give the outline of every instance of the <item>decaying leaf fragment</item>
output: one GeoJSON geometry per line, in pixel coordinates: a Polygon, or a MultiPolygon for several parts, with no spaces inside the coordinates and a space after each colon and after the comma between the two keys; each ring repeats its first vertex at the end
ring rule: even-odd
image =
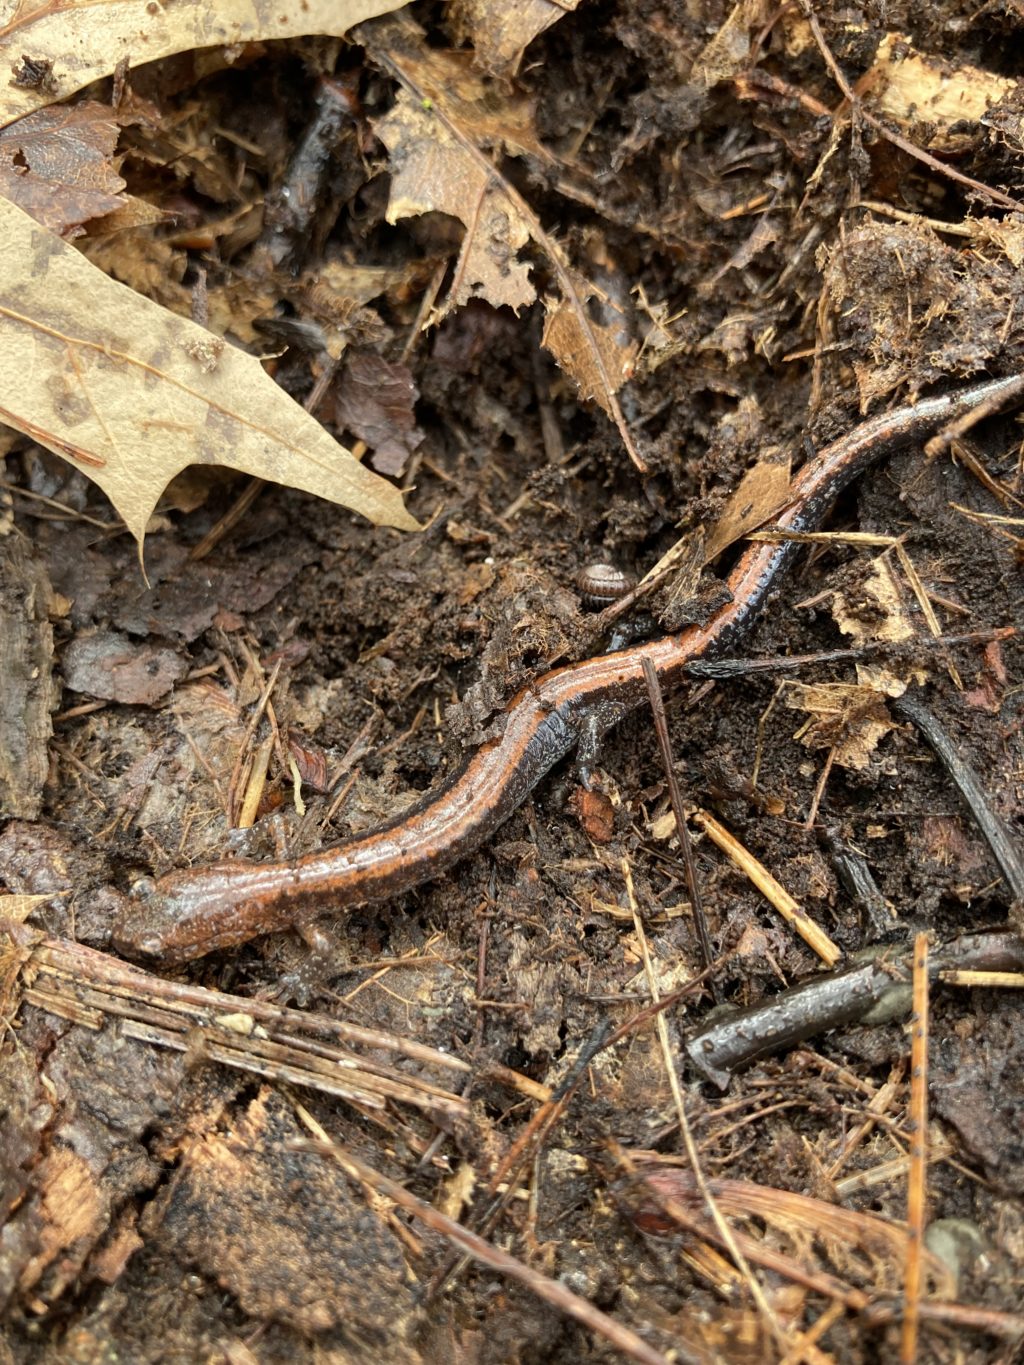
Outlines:
{"type": "Polygon", "coordinates": [[[188,464],[217,464],[295,487],[349,507],[377,523],[416,530],[398,490],[363,466],[275,384],[256,359],[225,344],[223,340],[115,282],[9,202],[0,199],[0,247],[5,265],[0,287],[0,419],[72,462],[105,491],[139,543],[165,485],[188,464]]]}
{"type": "Polygon", "coordinates": [[[40,110],[0,132],[0,191],[49,229],[60,234],[123,207],[125,182],[114,168],[113,157],[119,133],[118,121],[110,107],[91,100],[74,105],[40,110]]]}
{"type": "MultiPolygon", "coordinates": [[[[840,630],[859,644],[879,642],[897,643],[913,639],[916,633],[905,596],[888,555],[883,553],[872,560],[865,575],[858,583],[856,601],[847,593],[835,593],[832,599],[831,612],[840,630]]],[[[925,678],[921,669],[899,669],[883,661],[861,661],[856,666],[857,680],[891,697],[902,696],[911,679],[923,684],[925,678]]]]}
{"type": "Polygon", "coordinates": [[[437,317],[475,297],[518,311],[538,297],[520,250],[531,243],[547,261],[559,293],[543,301],[548,315],[542,342],[579,387],[582,398],[595,400],[616,424],[634,463],[644,467],[621,414],[616,394],[630,374],[636,357],[636,344],[624,343],[616,328],[593,318],[590,305],[603,297],[599,287],[570,265],[560,245],[545,231],[533,211],[495,163],[490,153],[496,148],[547,163],[551,157],[535,136],[532,106],[524,98],[497,95],[471,67],[467,54],[429,50],[411,24],[391,19],[362,27],[358,35],[372,57],[403,85],[394,108],[374,125],[389,152],[392,183],[387,216],[388,222],[433,211],[449,214],[464,223],[465,234],[450,291],[437,317]]]}
{"type": "Polygon", "coordinates": [[[384,359],[371,352],[354,350],[350,352],[338,383],[335,404],[336,418],[372,449],[371,463],[381,473],[396,476],[403,472],[410,455],[423,440],[423,432],[416,426],[414,408],[418,392],[407,367],[384,359]]]}
{"type": "Polygon", "coordinates": [[[320,34],[341,36],[354,25],[398,7],[392,0],[304,0],[300,3],[281,3],[277,0],[164,0],[103,0],[63,0],[60,4],[34,3],[30,0],[8,0],[0,6],[0,69],[9,75],[0,81],[0,126],[43,106],[65,98],[100,78],[107,76],[125,59],[133,66],[192,49],[320,34]]]}
{"type": "Polygon", "coordinates": [[[869,685],[833,683],[811,685],[788,682],[784,696],[789,707],[809,712],[809,718],[794,736],[806,747],[812,749],[826,748],[832,750],[832,761],[839,766],[854,769],[864,769],[880,740],[895,727],[886,707],[884,695],[869,685]]]}
{"type": "Polygon", "coordinates": [[[580,0],[498,0],[456,0],[450,7],[455,25],[469,36],[477,64],[492,75],[503,77],[515,76],[526,46],[565,14],[575,10],[580,0]]]}
{"type": "MultiPolygon", "coordinates": [[[[882,737],[895,728],[886,704],[888,698],[903,696],[911,679],[924,682],[922,670],[885,661],[863,661],[856,663],[856,684],[831,683],[815,685],[787,684],[786,697],[788,706],[806,711],[810,717],[796,735],[807,748],[831,748],[833,762],[843,767],[863,770],[882,737]]],[[[887,552],[873,558],[854,590],[833,594],[831,612],[841,631],[858,643],[909,641],[916,633],[905,597],[887,552]]]]}
{"type": "Polygon", "coordinates": [[[386,220],[390,222],[432,211],[448,213],[464,222],[467,230],[451,287],[442,314],[467,302],[472,297],[483,297],[495,306],[507,305],[515,311],[534,302],[537,295],[528,277],[528,266],[517,258],[519,250],[531,239],[529,227],[486,162],[428,107],[403,90],[391,111],[376,124],[376,131],[391,153],[392,185],[386,220]]]}

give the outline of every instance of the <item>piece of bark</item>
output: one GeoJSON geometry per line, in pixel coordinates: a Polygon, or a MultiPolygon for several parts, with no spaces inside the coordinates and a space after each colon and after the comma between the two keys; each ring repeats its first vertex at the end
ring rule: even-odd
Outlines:
{"type": "Polygon", "coordinates": [[[190,1143],[174,1181],[148,1206],[141,1230],[161,1255],[170,1255],[220,1284],[253,1319],[279,1321],[309,1336],[344,1327],[379,1352],[378,1359],[404,1360],[403,1341],[413,1307],[412,1282],[406,1270],[402,1246],[380,1210],[373,1210],[337,1166],[295,1146],[305,1135],[284,1099],[265,1087],[224,1131],[210,1130],[190,1143]]]}
{"type": "Polygon", "coordinates": [[[0,539],[0,678],[4,679],[0,694],[0,814],[30,819],[37,818],[41,807],[43,787],[48,773],[48,743],[52,733],[51,713],[56,707],[59,695],[53,674],[53,633],[49,618],[53,594],[46,568],[33,554],[28,541],[16,532],[0,539]]]}

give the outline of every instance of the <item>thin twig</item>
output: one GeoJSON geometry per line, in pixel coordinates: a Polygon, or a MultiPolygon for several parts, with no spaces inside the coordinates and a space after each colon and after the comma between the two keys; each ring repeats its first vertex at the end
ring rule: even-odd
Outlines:
{"type": "MultiPolygon", "coordinates": [[[[674,767],[663,697],[658,676],[649,658],[643,658],[643,670],[663,767],[665,774],[685,871],[685,876],[700,953],[702,969],[708,970],[715,959],[697,877],[695,860],[679,786],[674,767]]],[[[712,978],[711,989],[716,1002],[721,1001],[717,984],[712,978]]]]}
{"type": "Polygon", "coordinates": [[[910,1120],[912,1135],[908,1178],[907,1247],[904,1283],[904,1314],[901,1337],[901,1365],[912,1365],[917,1357],[918,1324],[922,1281],[922,1261],[927,1173],[928,1076],[927,1072],[929,988],[927,934],[919,933],[915,939],[913,959],[913,993],[910,1120]]]}
{"type": "Polygon", "coordinates": [[[976,632],[900,641],[874,641],[855,648],[845,648],[784,657],[740,658],[717,660],[695,660],[685,668],[688,676],[720,680],[740,676],[797,672],[810,666],[860,661],[876,657],[905,657],[919,650],[947,646],[986,644],[1011,638],[1017,633],[1014,627],[998,627],[976,632]]]}
{"type": "MultiPolygon", "coordinates": [[[[928,594],[914,564],[907,552],[902,540],[898,540],[894,547],[897,558],[914,594],[932,638],[937,640],[941,635],[941,627],[936,616],[928,594]]],[[[959,691],[963,691],[963,684],[958,671],[952,661],[947,661],[946,667],[953,684],[959,691]]]]}
{"type": "Polygon", "coordinates": [[[955,744],[934,715],[920,702],[908,694],[892,702],[892,709],[900,717],[914,724],[932,748],[947,773],[957,787],[975,822],[986,841],[1015,901],[1024,903],[1024,860],[1010,831],[992,807],[982,784],[975,773],[961,757],[955,744]]]}

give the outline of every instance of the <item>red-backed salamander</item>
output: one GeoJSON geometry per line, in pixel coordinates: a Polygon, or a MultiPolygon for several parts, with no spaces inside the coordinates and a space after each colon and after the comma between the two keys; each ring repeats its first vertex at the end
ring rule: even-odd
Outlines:
{"type": "MultiPolygon", "coordinates": [[[[727,581],[731,598],[702,625],[551,671],[518,692],[505,709],[502,737],[484,743],[456,773],[396,819],[373,831],[305,856],[273,863],[226,862],[180,871],[138,885],[114,926],[113,945],[126,956],[173,966],[265,934],[304,924],[331,911],[397,896],[440,875],[482,844],[519,806],[556,763],[644,703],[643,659],[648,658],[665,683],[681,677],[692,661],[727,650],[750,626],[799,548],[791,542],[751,544],[739,558],[727,581]]],[[[866,420],[812,458],[793,479],[790,501],[774,522],[780,529],[801,532],[819,527],[840,491],[883,454],[931,435],[979,406],[992,409],[1024,390],[1024,375],[982,382],[866,420]]]]}

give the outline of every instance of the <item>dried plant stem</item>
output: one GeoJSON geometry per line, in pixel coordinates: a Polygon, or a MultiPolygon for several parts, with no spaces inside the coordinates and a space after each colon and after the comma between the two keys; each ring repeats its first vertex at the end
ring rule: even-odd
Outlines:
{"type": "Polygon", "coordinates": [[[910,1112],[912,1135],[908,1183],[907,1250],[904,1283],[904,1313],[901,1338],[901,1365],[912,1365],[917,1358],[918,1327],[922,1277],[922,1252],[924,1231],[927,1175],[928,1071],[928,1015],[929,1005],[928,942],[926,934],[920,933],[915,940],[913,959],[913,995],[910,1112]]]}
{"type": "MultiPolygon", "coordinates": [[[[655,1024],[666,1072],[676,1109],[682,1140],[696,1183],[717,1231],[748,1288],[766,1327],[784,1355],[789,1352],[791,1344],[767,1300],[761,1287],[719,1207],[705,1178],[687,1114],[677,1069],[674,1063],[664,1012],[655,1015],[655,1024]]],[[[623,857],[621,864],[635,929],[641,949],[649,990],[655,1003],[659,997],[657,980],[643,927],[636,904],[629,860],[623,857]]]]}

